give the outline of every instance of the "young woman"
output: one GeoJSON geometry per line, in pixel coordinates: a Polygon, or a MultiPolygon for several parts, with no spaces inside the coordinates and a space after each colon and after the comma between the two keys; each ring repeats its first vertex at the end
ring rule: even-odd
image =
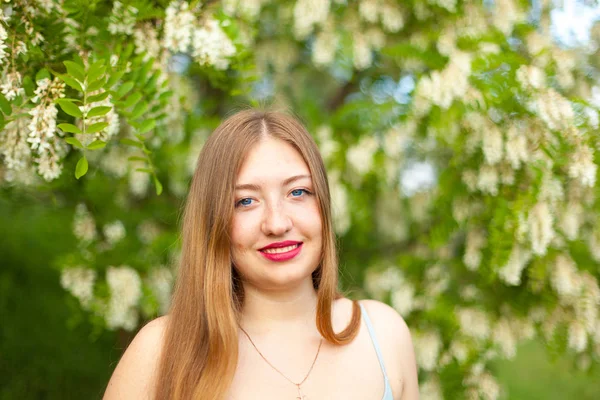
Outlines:
{"type": "Polygon", "coordinates": [[[329,188],[324,165],[315,143],[307,131],[297,120],[283,113],[244,110],[228,118],[215,130],[201,151],[185,208],[182,231],[182,255],[170,313],[145,325],[131,343],[115,370],[104,396],[106,400],[119,399],[296,400],[348,399],[365,400],[413,400],[419,398],[415,358],[409,331],[403,319],[390,307],[374,300],[352,301],[338,293],[336,241],[332,225],[329,188]]]}

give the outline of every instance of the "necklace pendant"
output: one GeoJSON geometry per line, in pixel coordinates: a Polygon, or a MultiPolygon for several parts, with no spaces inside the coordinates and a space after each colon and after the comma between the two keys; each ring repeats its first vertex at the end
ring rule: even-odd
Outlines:
{"type": "Polygon", "coordinates": [[[295,398],[298,400],[305,400],[307,399],[305,395],[304,396],[301,390],[300,386],[297,386],[298,392],[298,396],[295,398]]]}

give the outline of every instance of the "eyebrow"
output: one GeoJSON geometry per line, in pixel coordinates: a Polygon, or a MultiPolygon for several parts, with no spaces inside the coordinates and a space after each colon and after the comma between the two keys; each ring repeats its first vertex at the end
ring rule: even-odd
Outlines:
{"type": "MultiPolygon", "coordinates": [[[[260,189],[260,185],[252,184],[240,184],[235,186],[235,190],[248,190],[259,191],[260,189]]],[[[305,175],[296,175],[288,178],[283,181],[283,185],[285,186],[297,180],[305,178],[311,178],[311,175],[307,174],[303,174],[305,175]]]]}

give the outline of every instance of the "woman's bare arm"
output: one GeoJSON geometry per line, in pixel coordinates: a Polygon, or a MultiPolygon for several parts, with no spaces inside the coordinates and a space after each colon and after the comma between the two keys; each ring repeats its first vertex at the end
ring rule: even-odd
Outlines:
{"type": "Polygon", "coordinates": [[[150,322],[141,329],[135,337],[123,355],[111,377],[104,395],[103,400],[130,400],[145,399],[152,400],[154,393],[155,375],[159,360],[164,330],[166,325],[166,317],[160,317],[150,322]]]}

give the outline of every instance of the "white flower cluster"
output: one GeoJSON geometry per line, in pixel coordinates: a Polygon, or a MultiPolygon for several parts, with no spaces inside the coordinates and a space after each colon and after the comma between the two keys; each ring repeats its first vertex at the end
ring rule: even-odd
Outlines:
{"type": "Polygon", "coordinates": [[[553,89],[548,89],[548,90],[540,92],[534,104],[532,104],[537,112],[538,116],[545,122],[549,129],[554,130],[565,130],[572,126],[574,119],[574,112],[569,100],[564,97],[553,89]]]}
{"type": "Polygon", "coordinates": [[[514,357],[516,353],[517,338],[516,338],[511,325],[506,318],[502,318],[497,321],[492,330],[491,334],[491,338],[494,343],[499,347],[501,354],[505,357],[510,359],[514,357]]]}
{"type": "Polygon", "coordinates": [[[188,52],[192,38],[192,32],[194,28],[195,17],[189,9],[189,4],[184,1],[174,1],[169,4],[166,11],[164,30],[163,46],[175,53],[179,52],[184,53],[188,52]]]}
{"type": "Polygon", "coordinates": [[[125,6],[119,1],[114,1],[113,8],[109,20],[108,31],[114,35],[121,34],[132,35],[136,21],[138,9],[130,5],[125,6]]]}
{"type": "Polygon", "coordinates": [[[159,267],[153,269],[150,273],[148,279],[148,285],[153,292],[157,299],[159,304],[159,311],[162,316],[168,312],[171,302],[172,289],[174,278],[172,271],[165,267],[159,267]]]}
{"type": "Polygon", "coordinates": [[[6,29],[4,27],[2,23],[0,23],[0,65],[2,65],[7,56],[7,52],[6,51],[7,47],[5,42],[8,36],[7,35],[6,29]]]}
{"type": "Polygon", "coordinates": [[[89,309],[93,299],[93,290],[96,279],[96,271],[90,268],[78,267],[73,267],[62,269],[60,282],[62,287],[78,299],[85,310],[89,309]]]}
{"type": "Polygon", "coordinates": [[[478,269],[480,265],[482,257],[481,250],[486,244],[486,237],[484,232],[480,230],[473,229],[468,232],[465,245],[465,251],[463,257],[463,261],[469,270],[474,271],[478,269]]]}
{"type": "Polygon", "coordinates": [[[375,137],[370,135],[364,135],[357,144],[349,148],[346,154],[346,158],[351,167],[361,176],[363,176],[372,169],[373,162],[373,158],[379,147],[378,143],[375,137]]]}
{"type": "Polygon", "coordinates": [[[116,329],[120,327],[130,331],[134,330],[138,323],[138,314],[136,307],[142,295],[141,284],[141,280],[136,270],[128,266],[113,267],[111,265],[107,270],[106,278],[110,292],[110,298],[105,317],[106,322],[109,329],[116,329]]]}
{"type": "Polygon", "coordinates": [[[125,237],[126,233],[125,228],[123,224],[120,220],[116,220],[111,223],[104,225],[103,229],[103,233],[107,241],[111,245],[113,245],[121,240],[125,237]]]}
{"type": "Polygon", "coordinates": [[[567,321],[569,326],[568,333],[568,346],[576,352],[581,353],[587,348],[588,340],[588,335],[592,335],[594,340],[600,342],[600,336],[597,331],[600,321],[599,317],[600,299],[600,290],[597,279],[588,272],[580,272],[575,263],[570,257],[563,255],[558,255],[551,276],[551,284],[559,299],[560,306],[544,324],[544,329],[547,337],[552,335],[557,325],[563,321],[567,321]],[[574,310],[574,314],[567,316],[566,311],[570,306],[574,310]]]}
{"type": "Polygon", "coordinates": [[[351,225],[351,219],[348,201],[348,195],[347,191],[340,181],[340,175],[338,171],[335,171],[329,174],[329,181],[331,196],[331,203],[333,218],[334,228],[337,234],[342,235],[347,232],[351,225]]]}
{"type": "Polygon", "coordinates": [[[407,239],[409,234],[409,223],[401,203],[400,193],[394,190],[390,190],[385,192],[377,201],[375,209],[375,215],[377,230],[386,240],[397,242],[401,242],[407,239]]]}
{"type": "Polygon", "coordinates": [[[521,280],[522,272],[531,258],[531,252],[516,242],[512,247],[511,253],[507,262],[498,272],[499,277],[507,284],[513,286],[517,286],[521,284],[521,280]]]}
{"type": "Polygon", "coordinates": [[[560,220],[558,225],[567,239],[572,241],[576,239],[579,235],[580,228],[584,221],[584,209],[581,203],[574,201],[569,201],[563,208],[563,212],[561,213],[560,220]]]}
{"type": "Polygon", "coordinates": [[[120,146],[111,146],[108,150],[103,156],[100,160],[100,166],[102,167],[103,171],[118,178],[120,178],[126,175],[128,170],[128,158],[131,154],[131,150],[130,147],[120,146]]]}
{"type": "Polygon", "coordinates": [[[415,350],[416,360],[419,367],[426,371],[432,371],[436,369],[441,349],[442,349],[442,343],[441,338],[438,332],[430,331],[421,333],[417,332],[413,337],[415,350]]]}
{"type": "Polygon", "coordinates": [[[312,49],[312,62],[318,67],[331,65],[334,61],[339,39],[334,25],[332,20],[328,19],[327,23],[325,23],[323,29],[316,34],[312,49]]]}
{"type": "Polygon", "coordinates": [[[517,71],[516,76],[517,80],[520,84],[525,90],[540,89],[544,86],[545,75],[543,70],[536,66],[521,65],[517,71]]]}
{"type": "Polygon", "coordinates": [[[363,33],[358,31],[354,33],[352,46],[353,50],[353,63],[355,68],[359,70],[363,70],[371,66],[373,62],[373,50],[379,50],[385,45],[385,34],[377,28],[372,28],[363,33]]]}
{"type": "Polygon", "coordinates": [[[569,177],[579,180],[583,186],[594,187],[596,182],[597,166],[594,161],[593,149],[586,145],[580,144],[571,156],[571,160],[568,171],[569,177]]]}
{"type": "Polygon", "coordinates": [[[425,76],[420,79],[417,85],[414,105],[417,115],[423,115],[427,113],[431,105],[436,105],[445,110],[449,108],[454,99],[463,97],[466,93],[469,87],[468,78],[471,72],[471,55],[460,51],[456,51],[451,56],[448,65],[442,70],[432,72],[430,76],[425,76]]]}
{"type": "Polygon", "coordinates": [[[221,28],[218,21],[214,19],[210,19],[205,22],[205,27],[196,28],[193,33],[193,46],[192,55],[200,65],[210,65],[220,70],[224,70],[228,68],[229,64],[229,58],[236,54],[236,49],[233,43],[221,28]]]}
{"type": "Polygon", "coordinates": [[[240,15],[254,22],[259,15],[259,14],[262,7],[266,0],[223,0],[223,10],[227,15],[231,16],[240,15]]]}
{"type": "Polygon", "coordinates": [[[507,132],[507,139],[505,145],[505,153],[507,161],[508,161],[514,170],[519,169],[522,163],[526,163],[529,159],[529,155],[527,137],[524,131],[525,127],[518,123],[512,123],[507,132]]]}
{"type": "Polygon", "coordinates": [[[0,90],[3,95],[10,101],[14,100],[18,96],[23,96],[25,93],[24,89],[22,86],[22,77],[20,73],[16,71],[6,74],[0,86],[0,90]]]}
{"type": "Polygon", "coordinates": [[[150,184],[150,175],[146,172],[130,169],[128,179],[128,185],[130,193],[134,196],[138,198],[143,198],[147,194],[150,184]]]}
{"type": "Polygon", "coordinates": [[[209,65],[221,70],[227,69],[230,62],[229,58],[236,54],[236,48],[232,41],[221,28],[219,21],[209,16],[204,19],[203,25],[199,26],[194,15],[187,2],[178,0],[173,2],[167,7],[164,28],[163,46],[172,52],[191,53],[195,60],[202,65],[209,65]]]}
{"type": "Polygon", "coordinates": [[[515,24],[524,20],[527,16],[527,14],[519,9],[517,4],[512,0],[497,0],[494,2],[495,8],[492,14],[492,19],[495,26],[505,35],[509,35],[512,31],[515,24]]]}
{"type": "Polygon", "coordinates": [[[543,201],[536,204],[529,212],[527,226],[530,237],[531,247],[534,254],[542,256],[546,254],[548,247],[555,236],[554,226],[554,218],[547,203],[543,201]]]}
{"type": "Polygon", "coordinates": [[[330,4],[330,0],[298,0],[295,4],[293,12],[294,20],[294,36],[299,40],[305,39],[309,35],[311,34],[315,26],[324,24],[327,20],[329,14],[330,4]]]}
{"type": "Polygon", "coordinates": [[[160,228],[157,223],[151,220],[145,220],[139,224],[136,230],[136,233],[139,239],[142,243],[147,245],[153,242],[158,236],[161,232],[160,228]]]}
{"type": "Polygon", "coordinates": [[[362,0],[359,4],[359,15],[364,21],[375,24],[379,21],[387,32],[394,33],[398,32],[404,27],[405,19],[403,14],[397,3],[388,1],[374,0],[362,0]]]}
{"type": "Polygon", "coordinates": [[[479,310],[472,308],[457,308],[456,313],[461,331],[465,336],[480,340],[486,340],[490,335],[490,323],[487,314],[479,310]]]}
{"type": "Polygon", "coordinates": [[[332,157],[339,149],[339,143],[333,138],[333,134],[331,126],[327,125],[320,125],[315,131],[315,135],[318,142],[320,152],[325,163],[327,164],[332,161],[332,157]]]}
{"type": "Polygon", "coordinates": [[[30,121],[26,118],[17,118],[7,124],[0,132],[0,153],[3,157],[3,162],[9,172],[5,178],[7,181],[12,180],[15,174],[23,171],[30,165],[31,157],[31,149],[27,143],[28,131],[27,126],[30,121]]]}
{"type": "Polygon", "coordinates": [[[31,117],[29,125],[28,124],[29,134],[27,140],[36,156],[34,160],[38,163],[38,172],[45,180],[50,181],[58,177],[62,170],[62,165],[59,163],[60,159],[66,152],[65,145],[61,140],[57,140],[56,134],[62,134],[62,131],[56,129],[56,119],[58,111],[54,101],[59,98],[64,97],[64,84],[56,78],[52,81],[46,78],[37,82],[38,86],[34,92],[34,96],[31,101],[38,104],[28,112],[31,117]]]}
{"type": "Polygon", "coordinates": [[[433,300],[439,296],[448,289],[450,283],[450,279],[448,275],[446,266],[440,263],[438,263],[430,267],[428,267],[425,273],[425,292],[428,296],[427,302],[433,302],[433,300]]]}
{"type": "Polygon", "coordinates": [[[139,27],[134,29],[133,34],[136,54],[145,53],[145,60],[152,58],[159,59],[160,49],[161,49],[157,31],[150,23],[146,23],[139,27]]]}
{"type": "Polygon", "coordinates": [[[490,165],[494,165],[498,163],[502,160],[503,156],[503,138],[502,133],[496,124],[489,123],[491,124],[487,124],[489,129],[483,134],[482,147],[483,152],[486,163],[490,165]]]}
{"type": "Polygon", "coordinates": [[[73,224],[73,231],[75,235],[80,241],[85,242],[90,242],[97,237],[96,226],[95,222],[92,216],[87,209],[84,203],[79,203],[76,208],[73,224]]]}
{"type": "Polygon", "coordinates": [[[475,370],[464,380],[464,385],[472,387],[467,393],[467,398],[470,400],[477,400],[481,399],[486,400],[497,400],[500,396],[500,386],[493,376],[489,372],[475,370]]]}
{"type": "Polygon", "coordinates": [[[422,381],[419,386],[419,391],[420,397],[424,400],[442,400],[444,399],[440,383],[437,377],[434,378],[430,377],[426,380],[422,381]]]}
{"type": "Polygon", "coordinates": [[[600,230],[596,228],[588,235],[588,247],[590,251],[592,258],[596,261],[600,262],[600,230]]]}
{"type": "Polygon", "coordinates": [[[401,282],[394,287],[391,296],[391,303],[392,307],[398,311],[398,313],[405,317],[407,317],[415,307],[415,289],[413,285],[408,281],[406,279],[402,278],[401,282]]]}
{"type": "Polygon", "coordinates": [[[458,364],[462,364],[466,361],[469,354],[469,346],[467,340],[460,336],[454,338],[451,343],[449,348],[448,353],[460,363],[458,364]]]}

